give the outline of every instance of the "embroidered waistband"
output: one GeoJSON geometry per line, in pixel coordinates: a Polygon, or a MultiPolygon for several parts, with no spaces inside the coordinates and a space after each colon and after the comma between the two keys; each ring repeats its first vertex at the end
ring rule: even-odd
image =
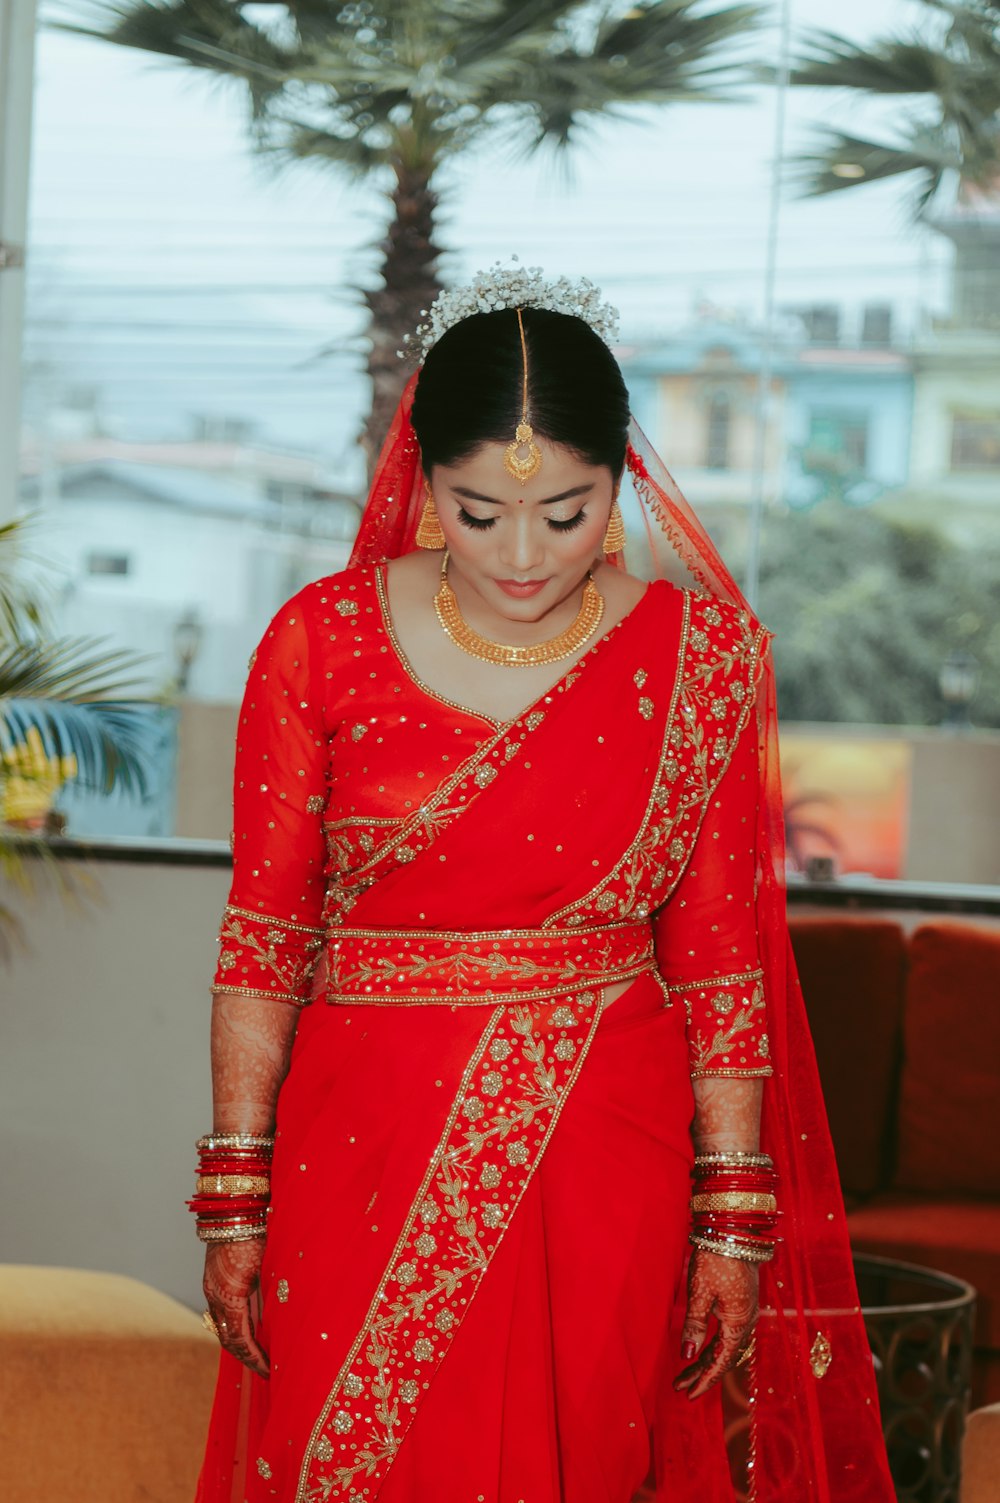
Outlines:
{"type": "Polygon", "coordinates": [[[478,932],[335,928],[327,940],[327,1002],[334,1004],[358,1003],[396,1005],[454,1004],[481,1005],[545,998],[631,979],[654,967],[653,935],[649,922],[571,929],[509,929],[478,932]]]}

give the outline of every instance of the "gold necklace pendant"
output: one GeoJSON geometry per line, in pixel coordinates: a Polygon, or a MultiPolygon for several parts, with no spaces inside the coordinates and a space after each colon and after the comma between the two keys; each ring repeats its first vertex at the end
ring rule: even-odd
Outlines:
{"type": "Polygon", "coordinates": [[[464,620],[457,599],[446,578],[447,554],[439,588],[434,599],[435,610],[442,629],[461,650],[481,661],[507,667],[530,667],[553,663],[578,651],[596,631],[604,612],[604,600],[589,574],[586,582],[579,612],[571,625],[557,636],[539,643],[521,646],[498,643],[479,634],[464,620]]]}

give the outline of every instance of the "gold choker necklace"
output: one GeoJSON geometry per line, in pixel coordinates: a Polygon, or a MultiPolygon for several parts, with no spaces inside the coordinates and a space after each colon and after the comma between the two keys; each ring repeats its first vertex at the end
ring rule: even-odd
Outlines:
{"type": "Polygon", "coordinates": [[[481,636],[463,618],[455,595],[447,581],[447,551],[442,564],[440,585],[434,599],[436,614],[443,630],[455,644],[465,652],[482,661],[503,666],[536,666],[553,663],[578,651],[596,631],[604,612],[604,600],[588,573],[580,609],[576,618],[568,628],[549,640],[525,646],[506,645],[481,636]]]}

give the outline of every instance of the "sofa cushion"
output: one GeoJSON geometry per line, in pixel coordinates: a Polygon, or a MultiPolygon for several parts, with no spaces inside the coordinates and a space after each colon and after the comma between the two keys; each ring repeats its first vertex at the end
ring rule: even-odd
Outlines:
{"type": "Polygon", "coordinates": [[[898,1059],[901,1045],[905,939],[900,925],[889,921],[858,918],[792,918],[790,931],[815,1047],[842,1187],[847,1194],[866,1195],[885,1187],[889,1174],[898,1059]]]}
{"type": "Polygon", "coordinates": [[[900,1259],[964,1279],[977,1289],[976,1344],[1000,1351],[1000,1205],[951,1197],[931,1197],[888,1190],[847,1215],[850,1240],[855,1251],[900,1259]]]}
{"type": "Polygon", "coordinates": [[[1000,1133],[996,1132],[1000,1084],[1000,931],[967,923],[943,922],[921,926],[911,938],[904,1022],[904,1051],[899,1119],[899,1156],[893,1186],[897,1188],[942,1193],[1000,1197],[1000,1133]]]}
{"type": "Polygon", "coordinates": [[[158,1291],[121,1275],[57,1268],[0,1265],[0,1454],[3,1458],[2,1503],[188,1503],[194,1494],[219,1362],[219,1347],[194,1313],[158,1291]]]}

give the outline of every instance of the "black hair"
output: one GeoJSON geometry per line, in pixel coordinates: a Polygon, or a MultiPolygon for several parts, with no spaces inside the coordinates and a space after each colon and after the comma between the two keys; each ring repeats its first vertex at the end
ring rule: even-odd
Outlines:
{"type": "MultiPolygon", "coordinates": [[[[487,442],[511,443],[523,409],[523,359],[516,309],[473,314],[448,329],[428,352],[414,395],[412,421],[421,448],[424,471],[429,476],[434,464],[452,465],[468,458],[487,442]]],[[[624,467],[630,404],[622,373],[609,348],[592,328],[576,316],[526,307],[522,312],[528,360],[528,402],[530,421],[536,436],[566,447],[587,464],[607,466],[616,480],[624,467]]]]}

